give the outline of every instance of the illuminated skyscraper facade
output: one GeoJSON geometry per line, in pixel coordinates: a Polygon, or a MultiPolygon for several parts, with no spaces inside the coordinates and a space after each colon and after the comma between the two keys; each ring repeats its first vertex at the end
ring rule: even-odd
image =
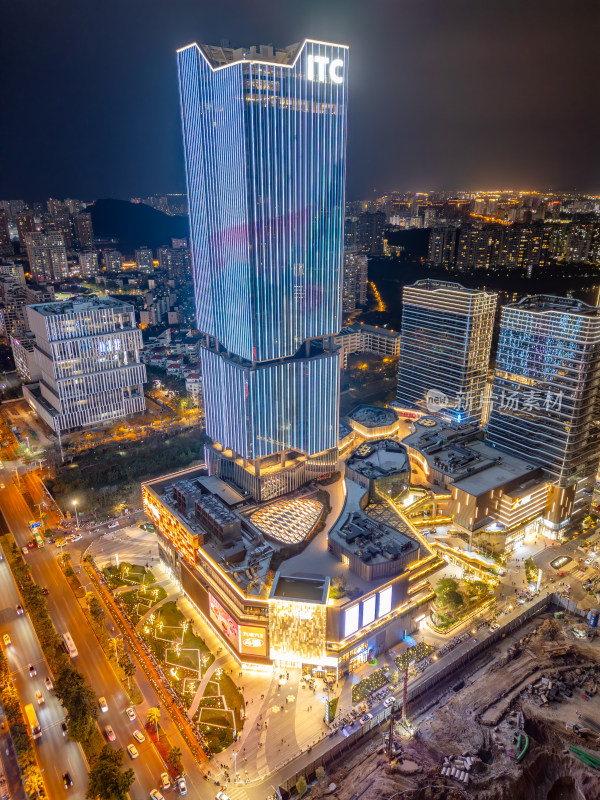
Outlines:
{"type": "Polygon", "coordinates": [[[323,340],[339,332],[341,321],[348,48],[308,40],[284,49],[264,47],[237,50],[193,44],[177,53],[189,204],[192,261],[198,329],[205,335],[201,356],[207,434],[215,441],[208,455],[211,470],[232,479],[261,500],[295,487],[308,471],[330,469],[337,457],[339,375],[338,352],[324,349],[323,340]],[[287,471],[290,477],[273,480],[273,473],[287,471]]]}
{"type": "Polygon", "coordinates": [[[401,339],[396,403],[401,407],[439,414],[449,420],[456,422],[467,421],[481,425],[486,396],[486,387],[497,295],[480,290],[467,288],[457,283],[425,279],[403,288],[401,339]]]}
{"type": "Polygon", "coordinates": [[[560,528],[574,516],[587,512],[600,457],[600,310],[575,299],[537,295],[503,307],[492,395],[493,404],[488,425],[487,443],[544,468],[550,476],[553,487],[547,522],[552,528],[560,528]]]}

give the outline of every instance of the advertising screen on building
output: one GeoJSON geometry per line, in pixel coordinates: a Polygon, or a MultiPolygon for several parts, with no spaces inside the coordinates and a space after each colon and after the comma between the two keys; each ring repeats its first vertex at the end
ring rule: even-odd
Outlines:
{"type": "Polygon", "coordinates": [[[240,643],[239,652],[242,654],[267,657],[266,636],[266,629],[254,626],[240,625],[239,630],[240,643]]]}
{"type": "Polygon", "coordinates": [[[365,600],[362,604],[363,609],[362,614],[362,625],[363,627],[369,624],[375,620],[376,595],[373,595],[365,600]]]}
{"type": "Polygon", "coordinates": [[[390,613],[392,604],[392,587],[390,586],[385,589],[379,593],[379,604],[378,617],[382,617],[390,613]]]}
{"type": "Polygon", "coordinates": [[[346,610],[345,615],[344,636],[346,637],[357,631],[359,626],[359,605],[357,604],[346,610]]]}
{"type": "Polygon", "coordinates": [[[239,629],[238,625],[228,612],[220,604],[213,595],[209,593],[209,600],[210,616],[224,635],[228,638],[237,650],[239,644],[239,629]]]}

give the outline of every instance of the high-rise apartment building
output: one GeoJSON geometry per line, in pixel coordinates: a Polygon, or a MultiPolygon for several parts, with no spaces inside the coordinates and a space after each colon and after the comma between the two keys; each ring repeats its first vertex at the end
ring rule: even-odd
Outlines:
{"type": "Polygon", "coordinates": [[[96,250],[86,250],[78,254],[80,275],[85,278],[92,278],[98,275],[99,270],[98,253],[96,250]]]}
{"type": "Polygon", "coordinates": [[[35,223],[33,210],[25,209],[15,214],[13,218],[16,222],[21,253],[24,253],[27,247],[26,236],[29,233],[35,232],[35,223]]]}
{"type": "Polygon", "coordinates": [[[358,247],[361,252],[374,256],[379,256],[383,255],[383,237],[386,221],[386,216],[384,211],[374,211],[372,212],[365,212],[359,215],[357,222],[356,234],[358,247]]]}
{"type": "Polygon", "coordinates": [[[403,288],[402,322],[396,403],[401,407],[439,414],[450,421],[467,421],[481,425],[483,408],[486,401],[486,386],[497,294],[467,288],[457,283],[425,279],[403,288]]]}
{"type": "Polygon", "coordinates": [[[135,260],[137,269],[146,273],[150,273],[154,271],[154,266],[153,253],[151,249],[147,247],[135,249],[135,260]]]}
{"type": "Polygon", "coordinates": [[[73,219],[76,237],[79,249],[85,251],[94,249],[94,238],[91,213],[85,212],[74,215],[73,219]]]}
{"type": "Polygon", "coordinates": [[[550,527],[558,528],[589,508],[592,488],[600,457],[600,309],[574,299],[537,295],[503,307],[492,395],[493,403],[488,425],[487,440],[489,444],[544,468],[554,485],[554,496],[547,521],[550,527]]]}
{"type": "Polygon", "coordinates": [[[119,251],[112,249],[106,249],[103,254],[106,272],[122,272],[123,260],[122,255],[119,251]]]}
{"type": "Polygon", "coordinates": [[[10,236],[10,233],[8,223],[8,213],[4,210],[0,210],[0,256],[6,257],[7,256],[12,256],[14,252],[10,236]]]}
{"type": "Polygon", "coordinates": [[[26,234],[26,245],[31,274],[34,279],[41,280],[61,280],[68,276],[69,270],[65,243],[63,235],[59,233],[53,233],[45,234],[36,232],[26,234]]]}
{"type": "Polygon", "coordinates": [[[343,289],[343,299],[342,301],[344,313],[351,313],[357,310],[357,307],[366,305],[367,299],[368,265],[368,257],[357,252],[346,250],[344,254],[343,289]]]}
{"type": "Polygon", "coordinates": [[[146,410],[143,386],[146,380],[146,370],[140,358],[142,343],[141,333],[136,324],[133,305],[110,297],[92,298],[32,305],[27,308],[29,328],[34,335],[36,356],[41,372],[40,384],[24,388],[24,395],[36,412],[57,432],[72,430],[121,418],[146,410]]]}
{"type": "Polygon", "coordinates": [[[339,376],[338,353],[325,351],[322,341],[340,330],[343,241],[348,48],[307,40],[282,50],[267,46],[236,49],[193,44],[179,51],[178,60],[198,329],[205,334],[201,355],[207,433],[215,443],[206,449],[211,471],[231,479],[260,500],[287,492],[321,471],[330,471],[337,459],[339,376]]]}

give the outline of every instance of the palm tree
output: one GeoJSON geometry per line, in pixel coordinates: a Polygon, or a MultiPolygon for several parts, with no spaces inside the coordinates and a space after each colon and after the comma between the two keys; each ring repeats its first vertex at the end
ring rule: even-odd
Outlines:
{"type": "Polygon", "coordinates": [[[407,689],[408,677],[408,672],[411,661],[410,651],[406,649],[397,659],[398,667],[403,670],[403,692],[402,715],[402,721],[406,722],[407,689]]]}
{"type": "Polygon", "coordinates": [[[159,736],[158,727],[161,714],[159,708],[155,707],[148,708],[147,716],[147,720],[150,725],[154,725],[157,737],[158,740],[159,736]]]}
{"type": "Polygon", "coordinates": [[[182,767],[181,759],[182,757],[182,752],[180,748],[176,746],[172,746],[169,750],[168,755],[168,760],[171,766],[176,772],[180,772],[182,767]]]}

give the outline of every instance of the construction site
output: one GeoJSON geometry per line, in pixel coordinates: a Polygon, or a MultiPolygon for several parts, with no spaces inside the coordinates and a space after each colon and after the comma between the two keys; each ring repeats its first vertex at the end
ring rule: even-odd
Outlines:
{"type": "Polygon", "coordinates": [[[600,638],[578,638],[576,622],[560,612],[546,611],[506,638],[466,668],[463,674],[407,710],[409,725],[402,723],[400,711],[394,716],[392,739],[389,743],[390,723],[378,727],[349,753],[328,766],[327,773],[309,792],[310,800],[387,800],[393,797],[420,800],[458,800],[465,797],[480,800],[598,800],[600,792],[600,638]]]}

